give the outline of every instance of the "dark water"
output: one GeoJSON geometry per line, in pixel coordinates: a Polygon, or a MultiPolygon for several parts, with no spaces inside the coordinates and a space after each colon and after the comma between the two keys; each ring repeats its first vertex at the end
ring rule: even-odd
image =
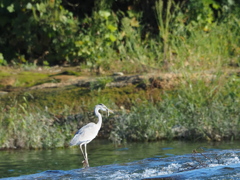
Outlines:
{"type": "MultiPolygon", "coordinates": [[[[74,175],[75,171],[66,171],[71,170],[78,169],[77,172],[82,171],[86,174],[87,179],[103,179],[100,177],[109,177],[106,175],[112,175],[113,171],[118,173],[115,178],[116,180],[119,174],[119,179],[128,179],[123,176],[129,173],[130,179],[135,179],[131,174],[142,174],[135,177],[137,179],[162,174],[169,174],[166,172],[173,172],[178,171],[185,166],[184,164],[186,160],[192,163],[192,151],[200,147],[204,147],[205,152],[215,152],[213,154],[225,152],[229,155],[221,155],[225,158],[224,162],[238,162],[238,149],[240,149],[240,145],[239,141],[227,142],[201,142],[171,141],[172,142],[165,141],[142,143],[128,143],[120,146],[116,146],[110,142],[106,141],[94,140],[88,146],[88,155],[91,168],[87,170],[82,169],[82,161],[83,159],[80,151],[78,147],[74,148],[57,149],[49,150],[24,150],[4,151],[0,151],[0,177],[3,178],[38,173],[45,171],[49,172],[54,172],[59,174],[68,172],[70,175],[74,175]],[[170,167],[163,172],[164,167],[170,167]],[[108,172],[109,169],[109,174],[101,174],[104,172],[108,172]],[[59,171],[46,171],[48,170],[61,170],[59,171]],[[182,159],[180,163],[178,159],[182,159]],[[148,172],[144,171],[148,168],[148,172]],[[161,168],[156,170],[156,167],[161,168]],[[222,151],[224,150],[231,150],[229,151],[222,151]],[[183,158],[186,154],[187,157],[183,158]],[[131,171],[132,172],[126,172],[124,171],[131,171]],[[100,174],[95,175],[99,172],[100,174]]],[[[206,160],[208,164],[219,164],[224,165],[220,161],[216,160],[215,155],[212,161],[201,155],[199,157],[206,160]]],[[[80,177],[78,173],[76,177],[80,177]]]]}

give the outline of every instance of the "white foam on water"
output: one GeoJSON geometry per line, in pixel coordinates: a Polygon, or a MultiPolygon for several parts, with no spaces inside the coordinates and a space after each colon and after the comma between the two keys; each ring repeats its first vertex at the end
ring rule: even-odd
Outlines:
{"type": "Polygon", "coordinates": [[[228,158],[226,161],[226,165],[233,164],[235,164],[240,163],[239,157],[235,156],[237,157],[228,158]]]}
{"type": "Polygon", "coordinates": [[[175,172],[179,170],[178,169],[182,166],[181,165],[177,163],[173,163],[167,166],[162,168],[163,171],[167,173],[164,174],[170,174],[175,172]]]}
{"type": "Polygon", "coordinates": [[[33,175],[26,176],[25,175],[26,179],[30,179],[40,177],[52,177],[56,179],[66,179],[71,179],[71,177],[81,180],[85,179],[88,180],[103,180],[107,179],[122,180],[133,180],[153,177],[160,176],[168,176],[175,175],[180,173],[187,177],[185,178],[190,180],[192,176],[197,177],[199,176],[204,178],[205,177],[212,180],[219,179],[223,180],[224,179],[240,179],[240,175],[239,171],[240,167],[240,152],[235,153],[230,151],[220,151],[222,152],[217,152],[201,154],[196,156],[188,155],[171,157],[167,158],[152,158],[125,164],[117,164],[109,165],[98,167],[94,167],[87,169],[80,169],[69,171],[57,171],[41,173],[33,175]]]}
{"type": "MultiPolygon", "coordinates": [[[[165,175],[167,175],[179,172],[179,168],[183,168],[184,164],[188,164],[193,166],[195,165],[193,161],[188,161],[190,162],[180,163],[172,163],[165,166],[159,166],[143,169],[145,170],[130,172],[132,171],[120,171],[113,173],[110,177],[110,178],[117,179],[138,179],[150,177],[165,175]]],[[[217,158],[213,160],[213,159],[209,160],[207,159],[203,160],[207,166],[203,167],[200,166],[196,168],[198,169],[204,169],[206,168],[226,166],[234,164],[240,164],[240,160],[238,155],[234,153],[225,154],[221,157],[218,159],[217,158]]],[[[234,177],[237,177],[240,173],[237,176],[235,173],[234,177]]]]}
{"type": "MultiPolygon", "coordinates": [[[[105,177],[107,179],[123,180],[138,179],[150,177],[164,175],[170,174],[174,172],[178,171],[178,168],[182,165],[174,163],[173,163],[171,164],[170,164],[165,167],[159,166],[152,168],[148,168],[137,170],[132,171],[130,170],[120,170],[114,171],[111,173],[107,173],[105,177]]],[[[96,179],[98,178],[96,177],[95,177],[96,179]]]]}
{"type": "Polygon", "coordinates": [[[224,156],[221,158],[220,159],[220,163],[216,160],[213,162],[209,161],[209,167],[224,166],[234,164],[240,164],[240,160],[237,154],[233,153],[229,154],[228,156],[224,156]]]}

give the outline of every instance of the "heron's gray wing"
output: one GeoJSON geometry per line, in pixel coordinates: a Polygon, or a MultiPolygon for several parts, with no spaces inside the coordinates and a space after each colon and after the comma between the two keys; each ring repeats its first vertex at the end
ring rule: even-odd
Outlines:
{"type": "Polygon", "coordinates": [[[73,145],[78,145],[82,143],[87,142],[87,143],[91,141],[91,140],[95,138],[99,130],[96,124],[94,123],[90,123],[84,126],[80,129],[77,132],[73,138],[70,142],[71,147],[73,145]]]}

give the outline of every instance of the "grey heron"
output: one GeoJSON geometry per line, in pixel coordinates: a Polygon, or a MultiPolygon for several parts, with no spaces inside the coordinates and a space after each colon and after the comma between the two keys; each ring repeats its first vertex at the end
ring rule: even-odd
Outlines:
{"type": "Polygon", "coordinates": [[[73,138],[70,142],[70,146],[76,145],[80,145],[80,148],[82,153],[85,160],[86,166],[89,167],[89,165],[87,153],[87,144],[91,142],[97,135],[101,127],[102,121],[102,116],[99,112],[99,110],[106,111],[108,111],[107,112],[109,116],[109,112],[113,113],[113,111],[109,109],[103,104],[99,104],[95,106],[95,114],[98,118],[98,123],[92,123],[94,122],[89,123],[78,130],[73,138]],[[83,144],[85,147],[85,153],[82,148],[83,144]]]}

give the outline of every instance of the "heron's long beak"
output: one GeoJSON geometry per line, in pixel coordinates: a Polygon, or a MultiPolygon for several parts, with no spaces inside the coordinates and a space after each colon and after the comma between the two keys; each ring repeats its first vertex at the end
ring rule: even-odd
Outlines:
{"type": "Polygon", "coordinates": [[[108,109],[107,110],[108,115],[109,117],[109,112],[114,113],[112,110],[108,109]]]}

